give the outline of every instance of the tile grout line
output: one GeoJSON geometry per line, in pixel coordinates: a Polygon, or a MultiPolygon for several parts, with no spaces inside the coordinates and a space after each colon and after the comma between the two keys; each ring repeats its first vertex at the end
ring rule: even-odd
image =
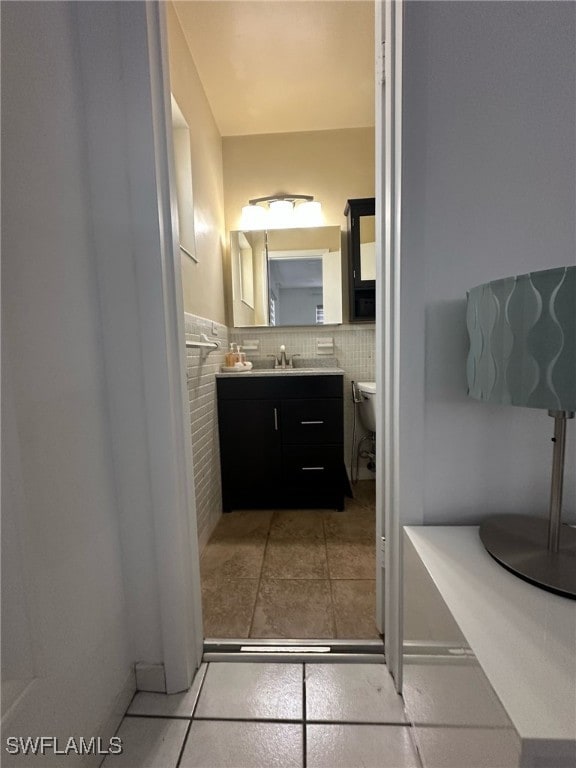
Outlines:
{"type": "Polygon", "coordinates": [[[335,608],[334,603],[332,584],[328,554],[326,531],[326,517],[324,513],[322,516],[322,527],[326,560],[326,565],[328,576],[332,624],[333,635],[334,639],[338,639],[335,608]]]}
{"type": "Polygon", "coordinates": [[[210,663],[208,663],[205,670],[192,711],[189,722],[178,758],[176,762],[175,768],[179,768],[186,746],[187,742],[194,720],[194,715],[196,711],[204,686],[207,676],[210,663]]]}
{"type": "Polygon", "coordinates": [[[423,758],[420,752],[420,749],[415,728],[411,728],[408,737],[416,755],[416,758],[418,762],[418,768],[423,768],[424,764],[423,758]]]}
{"type": "Polygon", "coordinates": [[[258,582],[250,624],[248,630],[247,639],[251,639],[254,624],[256,608],[258,603],[263,575],[264,566],[272,524],[275,513],[272,509],[269,525],[267,532],[262,558],[258,582]]]}
{"type": "MultiPolygon", "coordinates": [[[[123,718],[129,718],[138,719],[142,718],[149,719],[159,719],[182,720],[190,720],[191,716],[184,715],[162,714],[156,714],[126,713],[123,718]]],[[[165,693],[160,695],[166,695],[165,693]]]]}
{"type": "MultiPolygon", "coordinates": [[[[201,722],[228,722],[274,724],[282,724],[297,725],[301,724],[316,725],[341,725],[387,727],[394,727],[413,728],[413,725],[407,721],[370,721],[338,720],[334,719],[326,720],[322,720],[298,718],[252,718],[205,716],[194,717],[194,721],[201,722]]],[[[187,718],[167,718],[163,716],[146,716],[151,718],[156,717],[160,719],[189,719],[187,718]]],[[[457,726],[461,728],[466,728],[470,726],[457,726]]],[[[490,726],[485,729],[491,730],[490,726]]],[[[439,727],[436,725],[429,727],[439,727]]]]}

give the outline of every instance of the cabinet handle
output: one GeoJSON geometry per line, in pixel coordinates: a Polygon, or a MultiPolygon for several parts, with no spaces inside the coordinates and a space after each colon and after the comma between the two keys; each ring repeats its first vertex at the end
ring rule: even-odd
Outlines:
{"type": "Polygon", "coordinates": [[[313,425],[324,424],[324,421],[318,420],[316,421],[301,421],[301,424],[304,425],[313,425]]]}
{"type": "Polygon", "coordinates": [[[321,466],[317,467],[301,467],[302,471],[324,471],[325,467],[321,466]]]}
{"type": "Polygon", "coordinates": [[[274,421],[275,431],[278,431],[278,413],[277,408],[274,408],[274,421]]]}

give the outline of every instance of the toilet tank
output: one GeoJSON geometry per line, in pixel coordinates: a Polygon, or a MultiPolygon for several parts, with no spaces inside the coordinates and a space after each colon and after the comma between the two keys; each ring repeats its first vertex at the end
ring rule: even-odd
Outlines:
{"type": "Polygon", "coordinates": [[[376,392],[376,382],[358,382],[356,386],[358,391],[361,395],[362,399],[358,405],[360,419],[364,427],[368,430],[374,432],[376,431],[375,402],[376,392]]]}

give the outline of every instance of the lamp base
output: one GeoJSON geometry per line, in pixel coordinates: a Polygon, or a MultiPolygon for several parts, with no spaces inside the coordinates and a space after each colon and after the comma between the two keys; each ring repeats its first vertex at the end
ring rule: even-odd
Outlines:
{"type": "Polygon", "coordinates": [[[572,599],[576,599],[576,529],[566,525],[561,526],[559,551],[555,553],[548,550],[548,519],[524,515],[505,514],[489,517],[480,524],[480,538],[489,554],[508,570],[522,578],[544,589],[572,599]]]}

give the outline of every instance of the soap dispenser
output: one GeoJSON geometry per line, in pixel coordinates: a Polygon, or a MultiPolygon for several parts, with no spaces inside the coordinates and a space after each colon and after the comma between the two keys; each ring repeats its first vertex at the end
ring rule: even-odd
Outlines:
{"type": "Polygon", "coordinates": [[[225,359],[225,363],[226,367],[232,368],[235,364],[237,359],[236,354],[234,351],[235,344],[230,342],[230,351],[226,354],[225,359]]]}

